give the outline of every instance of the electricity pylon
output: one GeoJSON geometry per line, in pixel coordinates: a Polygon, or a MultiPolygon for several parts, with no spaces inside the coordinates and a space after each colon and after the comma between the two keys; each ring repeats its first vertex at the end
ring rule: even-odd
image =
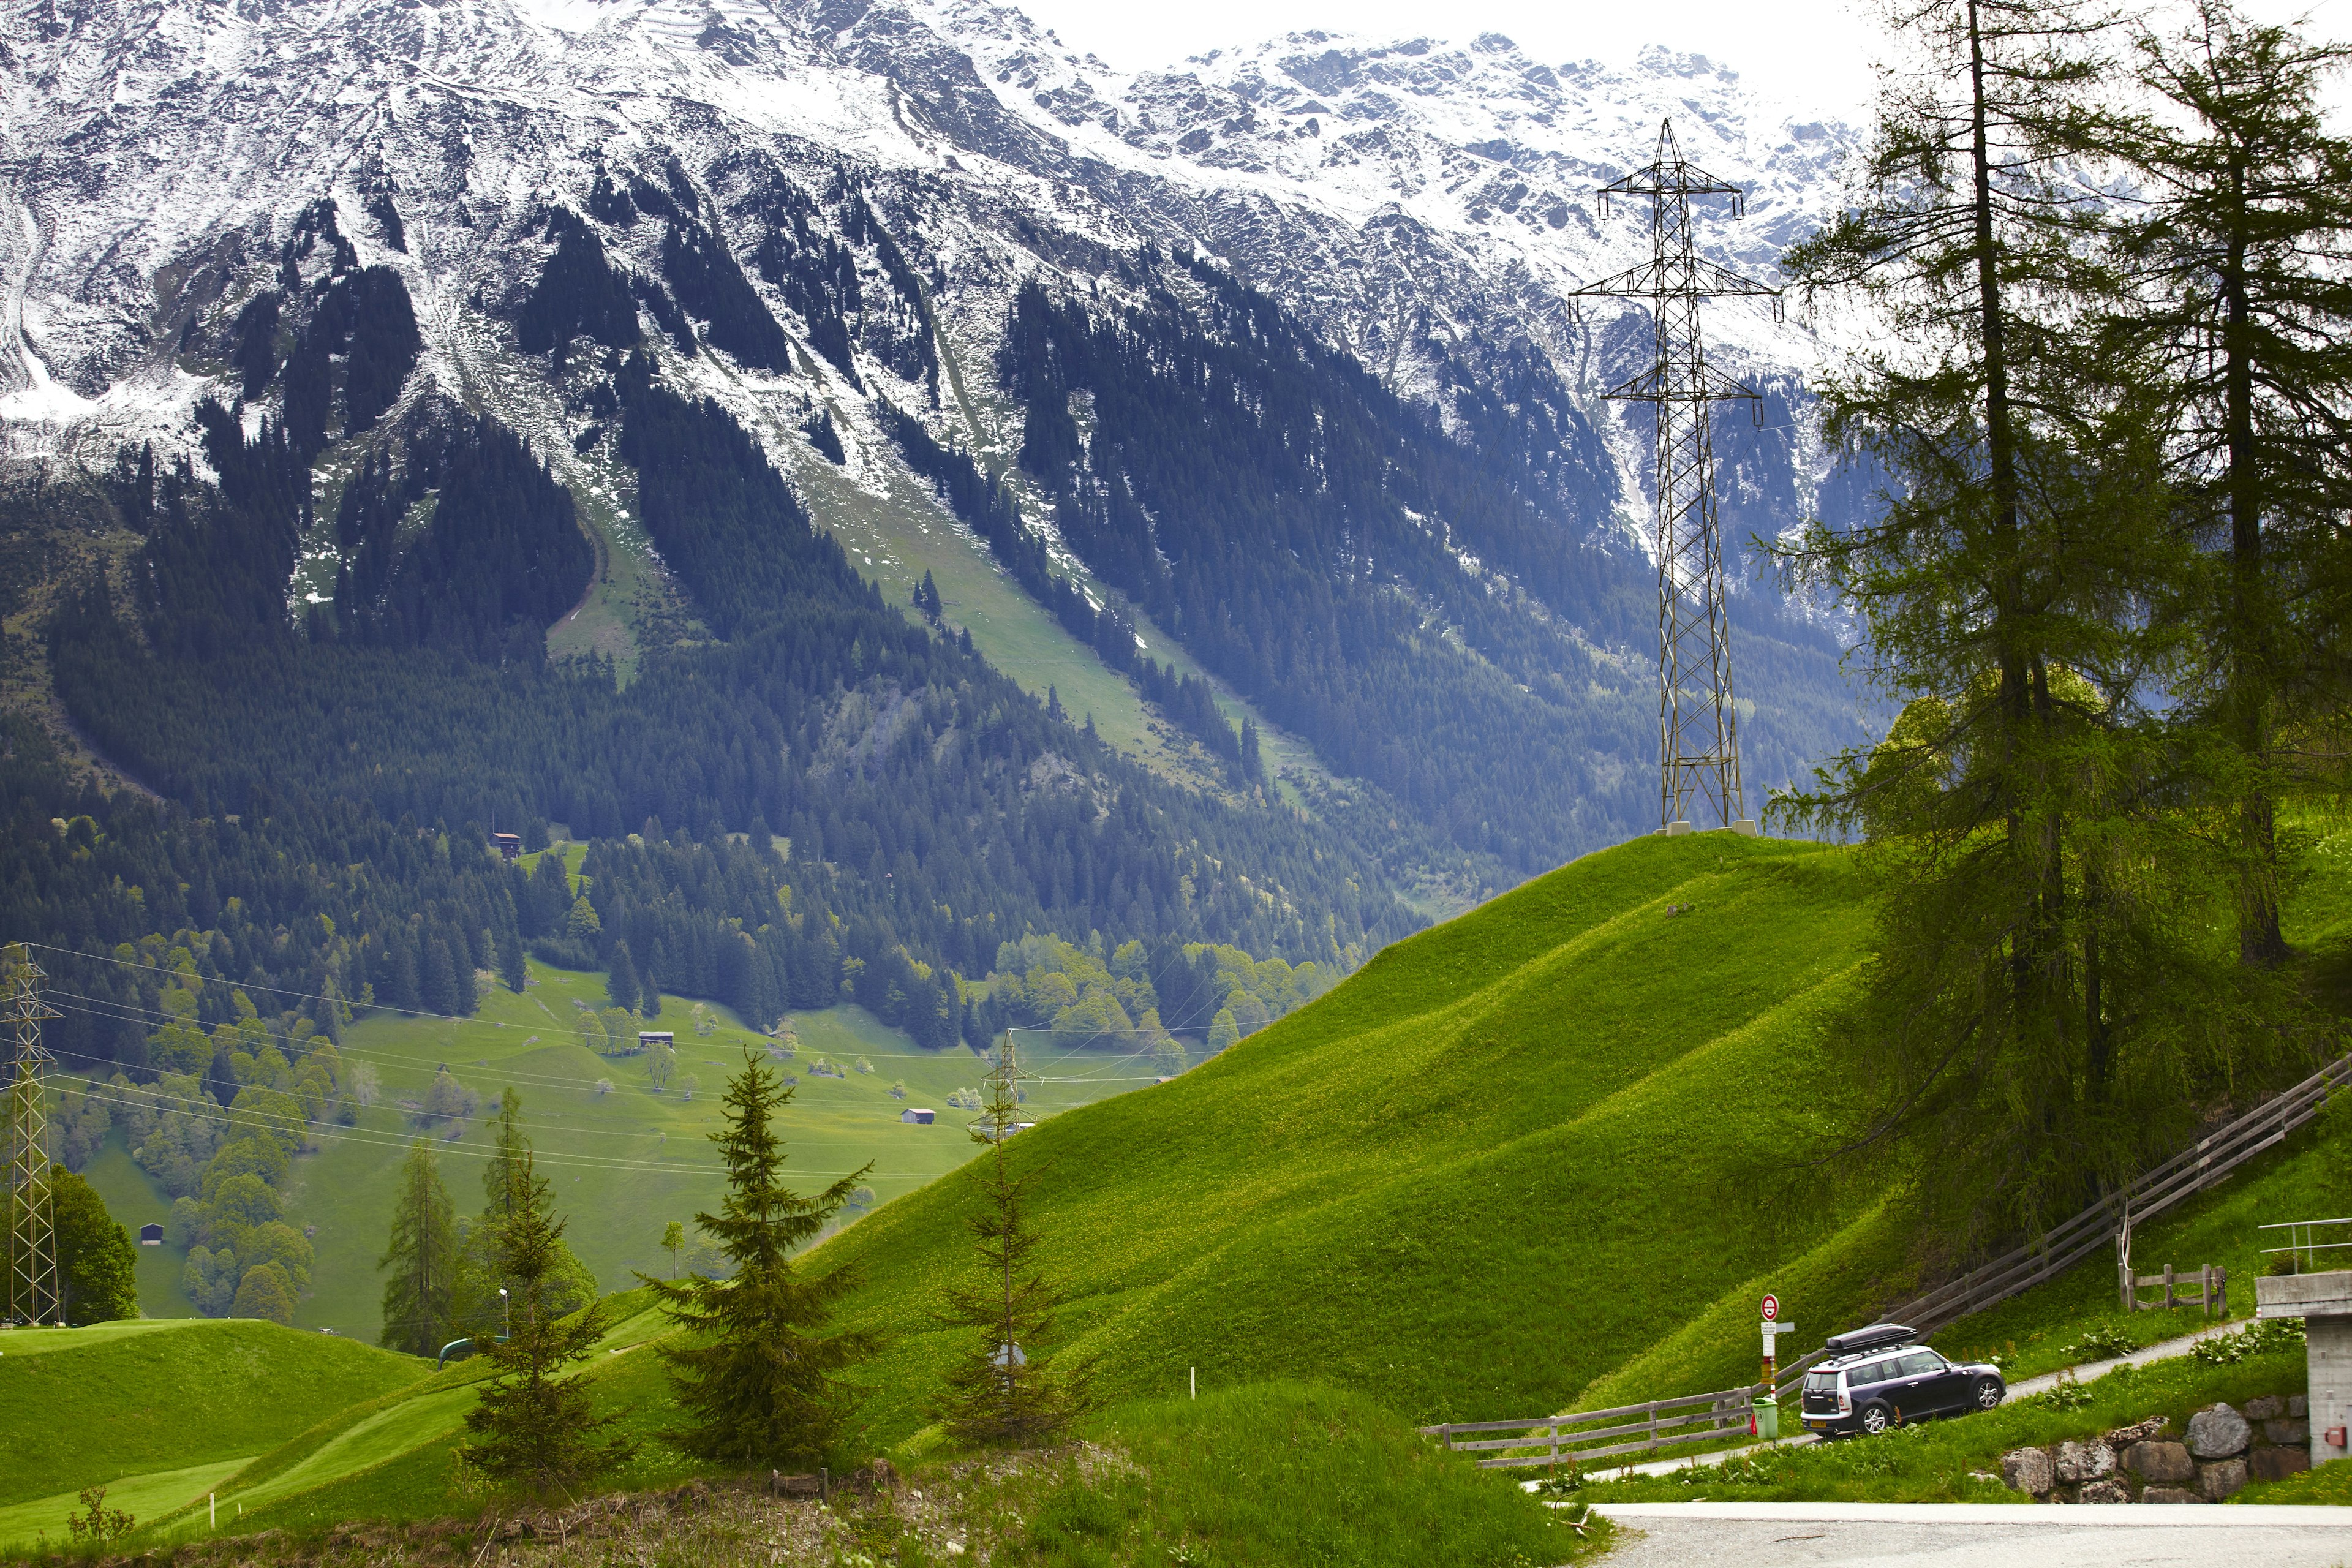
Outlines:
{"type": "Polygon", "coordinates": [[[43,973],[24,946],[13,944],[0,952],[6,973],[5,1016],[12,1036],[14,1072],[9,1087],[9,1159],[7,1175],[7,1300],[0,1305],[8,1319],[33,1324],[63,1321],[63,1301],[56,1251],[43,1070],[52,1059],[40,1039],[40,1021],[60,1016],[40,999],[43,973]]]}
{"type": "Polygon", "coordinates": [[[1698,306],[1711,296],[1779,296],[1779,289],[1745,279],[1695,256],[1689,203],[1693,196],[1729,195],[1738,216],[1742,191],[1682,158],[1669,121],[1662,122],[1654,162],[1601,188],[1602,215],[1612,195],[1648,196],[1654,204],[1654,254],[1650,262],[1574,291],[1570,298],[1607,296],[1648,300],[1654,328],[1655,357],[1652,366],[1604,395],[1609,398],[1655,405],[1656,552],[1659,572],[1661,830],[1690,830],[1692,796],[1717,826],[1755,829],[1745,820],[1710,432],[1711,403],[1743,398],[1756,407],[1759,393],[1708,367],[1703,351],[1698,306]]]}
{"type": "Polygon", "coordinates": [[[1025,1125],[1020,1120],[1021,1081],[1034,1076],[1020,1071],[1017,1064],[1016,1028],[1008,1028],[990,1071],[982,1078],[988,1092],[982,1117],[967,1124],[975,1141],[1000,1145],[1025,1125]]]}

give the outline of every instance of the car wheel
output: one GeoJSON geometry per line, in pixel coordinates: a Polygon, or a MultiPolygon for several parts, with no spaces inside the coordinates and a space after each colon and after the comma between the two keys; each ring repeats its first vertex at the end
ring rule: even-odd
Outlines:
{"type": "Polygon", "coordinates": [[[2005,1395],[2005,1390],[2000,1379],[1987,1378],[1979,1383],[1975,1393],[1975,1406],[1980,1411],[1990,1411],[1999,1406],[2005,1395]]]}
{"type": "Polygon", "coordinates": [[[1864,1434],[1874,1436],[1884,1433],[1890,1425],[1889,1413],[1884,1405],[1872,1405],[1865,1407],[1860,1415],[1859,1426],[1864,1434]]]}

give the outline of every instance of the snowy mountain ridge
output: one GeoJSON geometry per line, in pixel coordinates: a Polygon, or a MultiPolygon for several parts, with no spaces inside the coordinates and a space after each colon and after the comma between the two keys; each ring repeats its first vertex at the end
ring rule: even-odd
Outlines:
{"type": "MultiPolygon", "coordinates": [[[[1848,132],[1754,100],[1727,69],[1654,50],[1631,70],[1536,64],[1498,37],[1463,49],[1297,35],[1156,72],[1123,73],[1071,54],[1014,9],[968,0],[677,3],[673,0],[44,0],[9,12],[0,36],[0,141],[7,206],[0,230],[0,405],[15,447],[85,447],[177,429],[205,382],[175,363],[173,335],[238,289],[231,251],[256,258],[321,195],[387,192],[418,242],[404,262],[428,341],[446,346],[467,313],[516,286],[508,240],[547,204],[578,206],[596,169],[656,165],[675,152],[701,177],[757,150],[791,167],[853,167],[911,225],[904,240],[939,268],[940,329],[984,356],[1018,279],[1041,270],[1083,284],[1144,240],[1195,242],[1289,305],[1404,393],[1433,394],[1442,357],[1477,369],[1532,348],[1588,396],[1612,379],[1604,312],[1591,331],[1570,319],[1561,296],[1646,251],[1646,213],[1600,221],[1592,189],[1646,155],[1669,114],[1689,156],[1753,188],[1745,222],[1713,214],[1702,230],[1716,259],[1759,273],[1822,211],[1848,132]]],[[[1722,306],[1708,323],[1733,366],[1787,375],[1810,361],[1809,339],[1753,305],[1722,306]]]]}

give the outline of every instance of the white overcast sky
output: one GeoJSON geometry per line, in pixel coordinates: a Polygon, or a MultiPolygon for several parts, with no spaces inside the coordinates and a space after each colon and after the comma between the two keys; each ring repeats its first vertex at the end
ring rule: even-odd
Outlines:
{"type": "MultiPolygon", "coordinates": [[[[1212,48],[1248,44],[1292,31],[1316,29],[1377,39],[1423,37],[1463,42],[1487,31],[1504,33],[1545,64],[1588,58],[1618,64],[1653,44],[1708,56],[1793,106],[1810,103],[1824,113],[1856,114],[1873,95],[1872,62],[1883,53],[1877,7],[1867,0],[1780,0],[1772,4],[1707,0],[1638,0],[1561,5],[1556,0],[1449,0],[1441,6],[1404,0],[1181,0],[1170,5],[1094,0],[1012,0],[1076,50],[1094,52],[1114,66],[1131,69],[1167,65],[1212,48]]],[[[2241,0],[2245,12],[2264,21],[2307,18],[2314,36],[2342,39],[2352,31],[2352,0],[2241,0]]]]}

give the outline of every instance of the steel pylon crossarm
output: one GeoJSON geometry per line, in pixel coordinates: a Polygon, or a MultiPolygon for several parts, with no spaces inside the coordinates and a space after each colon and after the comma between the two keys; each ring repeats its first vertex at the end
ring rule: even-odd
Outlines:
{"type": "Polygon", "coordinates": [[[1656,408],[1654,552],[1659,574],[1661,827],[1711,817],[1723,827],[1745,817],[1712,447],[1710,405],[1718,401],[1759,399],[1759,392],[1706,364],[1699,320],[1700,300],[1714,297],[1770,297],[1778,309],[1779,289],[1738,275],[1695,255],[1689,202],[1695,196],[1730,196],[1738,211],[1741,189],[1683,159],[1669,121],[1662,123],[1654,161],[1601,188],[1602,211],[1613,196],[1648,197],[1653,203],[1653,255],[1647,262],[1573,291],[1570,298],[1606,297],[1643,300],[1651,309],[1655,350],[1651,365],[1603,395],[1611,400],[1650,403],[1656,408]]]}

